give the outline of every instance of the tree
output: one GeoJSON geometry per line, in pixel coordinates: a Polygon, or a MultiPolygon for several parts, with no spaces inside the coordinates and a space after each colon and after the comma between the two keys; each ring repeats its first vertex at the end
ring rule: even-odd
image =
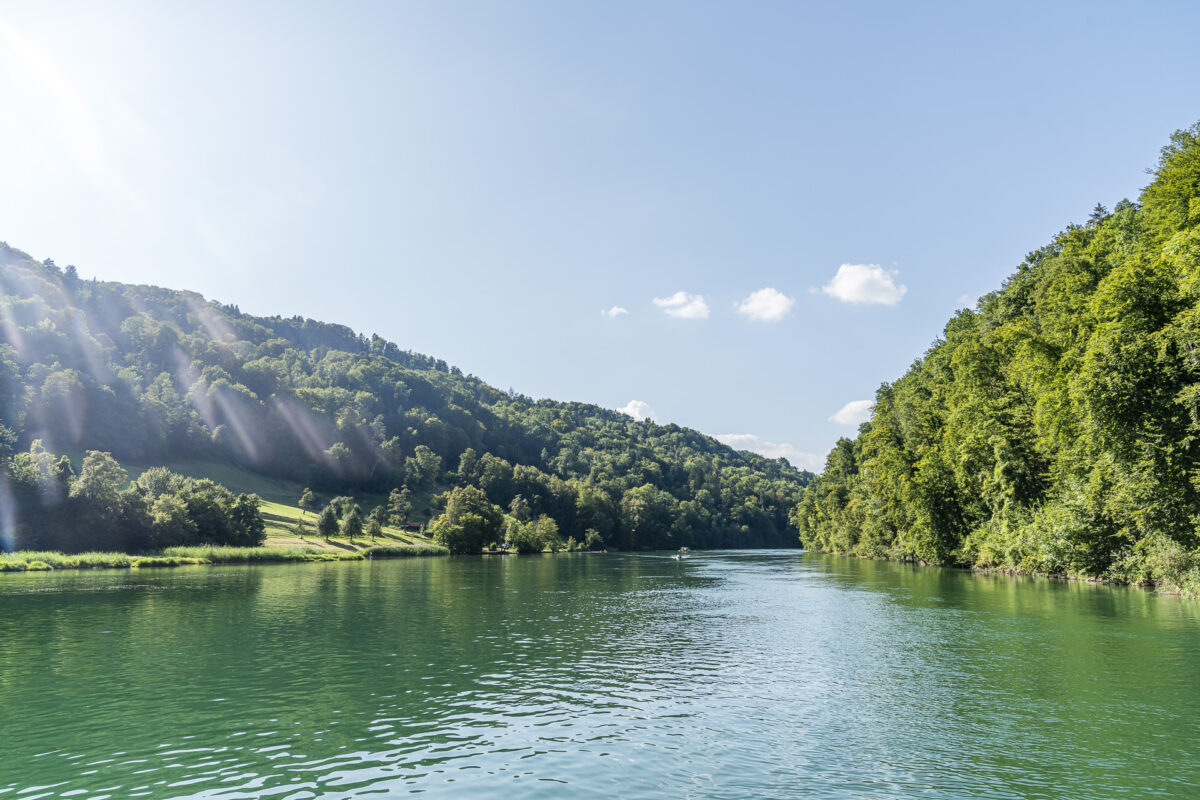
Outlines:
{"type": "Polygon", "coordinates": [[[168,494],[178,494],[184,487],[186,480],[183,476],[174,473],[165,467],[152,467],[144,471],[138,478],[136,483],[150,498],[156,498],[168,494]]]}
{"type": "Polygon", "coordinates": [[[393,489],[389,496],[388,507],[391,524],[398,527],[406,523],[412,507],[409,489],[405,487],[400,489],[393,489]]]}
{"type": "Polygon", "coordinates": [[[562,549],[564,545],[559,535],[559,529],[555,520],[544,514],[538,517],[533,523],[536,538],[543,548],[555,553],[562,549]]]}
{"type": "Polygon", "coordinates": [[[673,496],[651,484],[647,483],[639,487],[627,491],[622,498],[620,508],[622,526],[628,534],[628,539],[622,544],[626,549],[643,548],[660,548],[669,546],[668,535],[678,503],[673,496]]]}
{"type": "Polygon", "coordinates": [[[352,508],[358,510],[361,514],[361,510],[353,497],[347,496],[337,496],[329,501],[328,506],[334,509],[335,514],[340,518],[344,518],[352,508]]]}
{"type": "Polygon", "coordinates": [[[532,522],[523,522],[514,517],[509,517],[507,521],[505,539],[508,546],[514,548],[519,554],[527,554],[541,552],[542,544],[538,539],[532,522]]]}
{"type": "Polygon", "coordinates": [[[554,520],[545,515],[541,515],[536,519],[526,522],[522,522],[514,517],[510,519],[508,527],[508,542],[516,548],[518,553],[526,554],[543,552],[548,549],[555,553],[562,548],[563,544],[558,535],[558,527],[554,520]]]}
{"type": "Polygon", "coordinates": [[[478,455],[473,448],[469,447],[463,451],[460,457],[458,469],[458,479],[464,485],[475,483],[478,479],[479,467],[479,460],[478,455]]]}
{"type": "Polygon", "coordinates": [[[356,505],[351,507],[347,514],[342,521],[342,531],[351,542],[362,536],[363,532],[363,522],[356,505]]]}
{"type": "Polygon", "coordinates": [[[319,534],[327,541],[339,532],[339,523],[337,515],[332,505],[327,505],[322,511],[318,519],[317,528],[319,534]]]}
{"type": "Polygon", "coordinates": [[[523,522],[530,520],[531,516],[531,510],[529,504],[522,495],[518,494],[512,498],[509,508],[509,513],[517,520],[523,522]]]}
{"type": "Polygon", "coordinates": [[[99,507],[110,508],[115,507],[118,492],[127,479],[127,473],[110,453],[91,450],[86,453],[80,473],[70,490],[71,498],[82,498],[99,507]]]}
{"type": "Polygon", "coordinates": [[[260,512],[261,499],[255,494],[239,494],[234,501],[230,510],[230,516],[233,532],[233,540],[229,543],[244,547],[253,547],[260,546],[266,539],[265,525],[260,512]]]}
{"type": "Polygon", "coordinates": [[[150,547],[157,549],[185,544],[194,540],[198,530],[196,524],[189,515],[187,505],[181,498],[172,494],[163,494],[155,499],[150,507],[151,521],[150,547]]]}
{"type": "Polygon", "coordinates": [[[407,483],[417,488],[427,488],[435,482],[441,470],[441,458],[425,445],[417,445],[414,451],[414,455],[406,460],[407,483]]]}
{"type": "Polygon", "coordinates": [[[197,536],[200,541],[218,544],[233,544],[237,538],[230,512],[235,499],[229,490],[207,479],[190,481],[180,495],[187,505],[189,514],[197,526],[197,536]]]}
{"type": "Polygon", "coordinates": [[[469,486],[454,488],[447,497],[445,512],[435,520],[431,527],[435,541],[457,554],[481,552],[486,545],[497,540],[503,523],[503,517],[499,509],[491,503],[480,489],[469,486]]]}
{"type": "Polygon", "coordinates": [[[379,505],[374,508],[368,516],[367,523],[367,532],[373,542],[382,533],[382,529],[387,519],[387,511],[383,505],[379,505]]]}
{"type": "Polygon", "coordinates": [[[316,498],[310,488],[305,488],[299,500],[299,507],[301,508],[303,517],[304,512],[315,509],[316,503],[316,498]]]}

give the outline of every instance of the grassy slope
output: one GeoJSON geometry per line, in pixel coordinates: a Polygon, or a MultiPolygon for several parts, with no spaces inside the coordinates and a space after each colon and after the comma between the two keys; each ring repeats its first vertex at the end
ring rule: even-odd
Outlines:
{"type": "MultiPolygon", "coordinates": [[[[327,542],[316,533],[317,515],[302,511],[296,504],[304,487],[294,483],[261,475],[229,463],[202,461],[181,461],[152,464],[125,464],[131,479],[135,479],[152,466],[164,466],[179,474],[194,478],[208,478],[235,492],[254,493],[264,500],[261,509],[266,525],[267,547],[289,547],[325,550],[357,551],[373,545],[424,545],[433,543],[429,537],[387,526],[376,543],[364,538],[353,543],[337,537],[327,542]],[[303,517],[308,531],[304,537],[297,536],[293,529],[303,517]]],[[[414,495],[412,519],[417,522],[430,518],[430,497],[414,495]]],[[[363,509],[364,518],[373,508],[386,502],[385,495],[360,495],[355,498],[363,509]]]]}

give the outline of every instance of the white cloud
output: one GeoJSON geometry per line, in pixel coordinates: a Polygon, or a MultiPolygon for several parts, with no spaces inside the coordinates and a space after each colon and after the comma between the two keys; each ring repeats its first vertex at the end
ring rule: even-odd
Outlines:
{"type": "Polygon", "coordinates": [[[874,403],[870,400],[858,400],[849,402],[828,419],[840,425],[856,426],[869,420],[873,411],[874,403]]]}
{"type": "Polygon", "coordinates": [[[610,318],[614,318],[621,315],[625,315],[629,313],[627,309],[617,305],[615,305],[607,309],[601,311],[601,314],[610,318]]]}
{"type": "Polygon", "coordinates": [[[824,455],[803,452],[789,444],[766,441],[754,434],[717,434],[713,438],[735,449],[751,451],[769,458],[785,458],[795,467],[812,471],[819,471],[823,468],[825,459],[824,455]]]}
{"type": "Polygon", "coordinates": [[[631,400],[627,405],[617,410],[640,421],[647,420],[657,422],[657,417],[653,408],[647,402],[640,400],[631,400]]]}
{"type": "Polygon", "coordinates": [[[898,271],[889,272],[878,265],[854,264],[841,264],[832,280],[821,288],[822,292],[844,302],[859,304],[874,304],[897,305],[908,289],[904,284],[896,285],[894,278],[898,271]]]}
{"type": "Polygon", "coordinates": [[[971,294],[963,294],[958,297],[957,302],[959,308],[971,308],[976,304],[976,300],[971,294]]]}
{"type": "Polygon", "coordinates": [[[752,320],[772,322],[779,321],[788,315],[794,308],[796,301],[773,288],[768,287],[755,291],[735,306],[738,313],[752,320]]]}
{"type": "Polygon", "coordinates": [[[679,291],[669,297],[653,299],[654,304],[662,308],[668,316],[683,319],[706,319],[709,315],[709,307],[702,296],[682,291],[679,291]]]}

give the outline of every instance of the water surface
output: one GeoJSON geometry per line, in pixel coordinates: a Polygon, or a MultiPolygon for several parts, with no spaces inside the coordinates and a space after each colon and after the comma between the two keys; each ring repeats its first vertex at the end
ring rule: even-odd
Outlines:
{"type": "Polygon", "coordinates": [[[0,798],[347,798],[396,796],[634,798],[1086,798],[1200,796],[1200,604],[1146,592],[778,551],[696,554],[679,562],[662,555],[563,555],[0,575],[0,798]]]}

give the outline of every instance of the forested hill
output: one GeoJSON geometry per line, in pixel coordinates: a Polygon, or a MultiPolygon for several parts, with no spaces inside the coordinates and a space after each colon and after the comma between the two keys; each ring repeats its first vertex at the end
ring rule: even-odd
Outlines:
{"type": "Polygon", "coordinates": [[[1069,226],[1048,245],[1030,254],[1000,290],[983,297],[973,311],[960,311],[945,327],[944,335],[901,379],[878,389],[873,416],[853,441],[841,440],[829,455],[824,473],[807,491],[795,514],[805,545],[813,549],[917,560],[1200,586],[1197,551],[1200,516],[1200,124],[1173,135],[1138,202],[1122,201],[1110,212],[1099,205],[1086,224],[1069,226]]]}
{"type": "Polygon", "coordinates": [[[111,452],[118,460],[150,465],[165,460],[228,460],[267,476],[293,480],[329,494],[386,493],[401,486],[429,496],[455,487],[478,486],[500,510],[552,517],[562,535],[582,539],[591,530],[617,548],[789,546],[798,541],[787,516],[811,476],[780,461],[736,451],[691,429],[645,422],[593,405],[533,400],[496,389],[436,359],[406,351],[376,336],[366,338],[345,327],[301,318],[255,317],[188,292],[82,279],[73,265],[63,268],[0,244],[0,445],[10,457],[36,447],[52,453],[111,452]]]}

